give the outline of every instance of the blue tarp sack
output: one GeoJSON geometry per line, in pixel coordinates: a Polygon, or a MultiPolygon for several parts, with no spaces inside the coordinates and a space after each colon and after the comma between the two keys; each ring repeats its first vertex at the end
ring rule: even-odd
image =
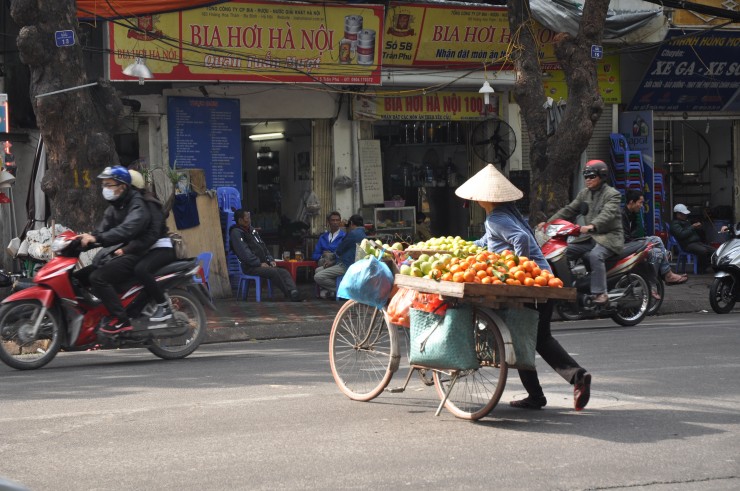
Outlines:
{"type": "Polygon", "coordinates": [[[381,309],[385,308],[393,286],[394,278],[390,268],[373,256],[368,256],[367,258],[359,260],[349,266],[338,288],[337,297],[349,299],[381,309]]]}

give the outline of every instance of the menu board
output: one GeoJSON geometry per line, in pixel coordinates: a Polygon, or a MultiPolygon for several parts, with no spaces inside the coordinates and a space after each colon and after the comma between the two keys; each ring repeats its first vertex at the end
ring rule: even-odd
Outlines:
{"type": "Polygon", "coordinates": [[[359,157],[362,198],[363,204],[376,204],[383,203],[383,191],[382,168],[380,145],[379,140],[359,140],[359,157]]]}
{"type": "Polygon", "coordinates": [[[178,169],[186,169],[199,168],[204,170],[207,188],[230,187],[236,188],[242,197],[242,170],[240,124],[240,104],[238,99],[210,98],[168,97],[168,108],[169,166],[178,169]]]}

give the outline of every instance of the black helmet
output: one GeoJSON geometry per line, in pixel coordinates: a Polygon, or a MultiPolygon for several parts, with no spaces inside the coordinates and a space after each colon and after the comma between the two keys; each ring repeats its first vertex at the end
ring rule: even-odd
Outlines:
{"type": "Polygon", "coordinates": [[[130,186],[132,181],[131,176],[129,172],[125,167],[118,165],[111,167],[106,167],[101,174],[96,177],[99,179],[112,179],[119,182],[130,186]]]}
{"type": "Polygon", "coordinates": [[[603,161],[599,160],[591,160],[587,162],[585,167],[583,171],[583,176],[586,177],[598,176],[602,179],[606,179],[608,175],[608,167],[603,161]]]}

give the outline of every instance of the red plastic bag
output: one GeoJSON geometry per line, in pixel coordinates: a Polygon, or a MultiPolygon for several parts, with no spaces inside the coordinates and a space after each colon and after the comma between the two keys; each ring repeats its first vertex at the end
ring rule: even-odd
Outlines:
{"type": "Polygon", "coordinates": [[[388,312],[391,323],[406,327],[410,327],[409,310],[417,293],[417,291],[401,287],[398,290],[392,298],[388,307],[388,312]]]}
{"type": "Polygon", "coordinates": [[[413,308],[427,312],[432,312],[438,315],[443,316],[447,310],[447,306],[442,298],[439,294],[429,293],[417,293],[412,303],[413,308]]]}

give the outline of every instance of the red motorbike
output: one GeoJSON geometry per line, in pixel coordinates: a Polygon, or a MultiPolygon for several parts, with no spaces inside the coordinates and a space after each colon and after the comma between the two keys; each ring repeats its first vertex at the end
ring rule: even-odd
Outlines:
{"type": "Polygon", "coordinates": [[[608,259],[606,263],[608,304],[602,306],[593,302],[590,292],[590,273],[584,263],[580,260],[573,262],[566,257],[568,238],[580,235],[580,226],[564,220],[557,219],[545,225],[544,233],[551,238],[541,245],[542,251],[552,268],[554,274],[562,280],[564,284],[577,288],[577,301],[573,303],[557,303],[556,308],[561,317],[571,321],[591,317],[610,317],[617,323],[624,326],[632,326],[641,322],[648,312],[651,297],[648,279],[650,276],[647,268],[653,267],[646,261],[652,245],[647,241],[644,247],[631,254],[621,255],[608,259]]]}
{"type": "Polygon", "coordinates": [[[22,370],[39,368],[50,362],[61,349],[68,351],[84,350],[94,347],[110,348],[133,347],[145,347],[158,357],[165,359],[185,358],[197,349],[206,334],[206,316],[203,305],[214,309],[203,283],[195,283],[192,278],[197,275],[204,280],[202,269],[195,259],[176,261],[156,271],[156,278],[172,306],[173,317],[166,321],[150,322],[149,318],[157,306],[142,286],[130,280],[118,286],[121,302],[132,320],[134,330],[116,335],[108,335],[98,330],[111,317],[105,307],[74,274],[82,248],[74,233],[67,231],[57,237],[51,247],[56,256],[39,270],[33,279],[34,285],[11,294],[0,303],[0,359],[9,366],[22,370]]]}

